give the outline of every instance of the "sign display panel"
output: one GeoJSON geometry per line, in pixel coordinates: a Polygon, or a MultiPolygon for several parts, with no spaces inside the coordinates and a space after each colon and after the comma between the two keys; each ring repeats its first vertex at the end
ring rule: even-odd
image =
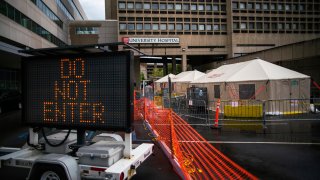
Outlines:
{"type": "Polygon", "coordinates": [[[75,129],[81,128],[86,129],[122,131],[130,131],[133,114],[133,69],[133,61],[131,52],[118,52],[114,53],[99,53],[73,56],[43,56],[27,58],[23,60],[23,108],[24,121],[30,125],[44,127],[51,127],[75,129]]]}

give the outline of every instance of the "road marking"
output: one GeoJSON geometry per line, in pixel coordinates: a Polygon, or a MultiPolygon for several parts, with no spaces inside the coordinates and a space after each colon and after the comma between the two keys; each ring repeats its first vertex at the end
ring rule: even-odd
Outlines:
{"type": "Polygon", "coordinates": [[[190,143],[198,142],[203,143],[207,142],[211,144],[270,144],[287,145],[320,145],[320,143],[316,143],[300,142],[251,142],[235,141],[178,141],[184,143],[192,142],[190,143]]]}

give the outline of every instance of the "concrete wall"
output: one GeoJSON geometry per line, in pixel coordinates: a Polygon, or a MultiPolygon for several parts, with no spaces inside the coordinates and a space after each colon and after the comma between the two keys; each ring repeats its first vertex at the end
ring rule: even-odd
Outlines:
{"type": "Polygon", "coordinates": [[[319,52],[320,46],[320,38],[282,46],[266,50],[261,51],[247,55],[235,58],[232,58],[224,61],[205,64],[197,69],[213,69],[225,64],[229,64],[251,60],[257,57],[264,60],[277,64],[302,73],[310,76],[320,83],[320,51],[319,52]]]}
{"type": "Polygon", "coordinates": [[[109,20],[105,21],[71,21],[69,25],[69,32],[70,40],[72,45],[83,45],[90,44],[107,43],[111,43],[118,42],[118,30],[117,25],[118,27],[118,22],[113,20],[109,20]],[[98,27],[98,34],[76,34],[76,27],[98,27]]]}

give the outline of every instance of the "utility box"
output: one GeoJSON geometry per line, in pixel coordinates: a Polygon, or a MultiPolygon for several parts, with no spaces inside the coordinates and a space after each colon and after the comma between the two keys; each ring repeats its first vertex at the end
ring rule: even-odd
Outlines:
{"type": "Polygon", "coordinates": [[[124,145],[122,144],[112,143],[112,141],[100,141],[98,142],[93,144],[89,146],[86,146],[79,148],[77,153],[76,154],[79,158],[79,163],[82,164],[96,166],[108,167],[112,165],[116,162],[123,157],[123,155],[124,145]]]}

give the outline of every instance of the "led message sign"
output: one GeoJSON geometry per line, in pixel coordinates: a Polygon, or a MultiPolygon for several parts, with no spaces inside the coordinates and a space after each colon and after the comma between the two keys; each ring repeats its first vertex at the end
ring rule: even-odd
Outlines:
{"type": "Polygon", "coordinates": [[[133,58],[133,54],[129,52],[118,52],[116,53],[100,53],[75,56],[60,56],[30,57],[23,60],[23,108],[24,121],[28,124],[34,126],[46,127],[69,128],[76,129],[81,128],[85,129],[108,130],[131,131],[131,123],[133,115],[133,74],[133,58]]]}

